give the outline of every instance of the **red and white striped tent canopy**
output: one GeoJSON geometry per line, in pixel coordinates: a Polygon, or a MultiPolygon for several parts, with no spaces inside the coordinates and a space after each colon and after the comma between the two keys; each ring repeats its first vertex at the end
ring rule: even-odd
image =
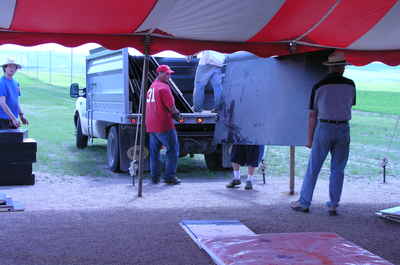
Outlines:
{"type": "Polygon", "coordinates": [[[261,56],[284,55],[293,52],[303,52],[326,48],[344,49],[347,60],[356,65],[362,65],[374,61],[381,61],[390,65],[400,64],[400,2],[392,0],[216,0],[39,0],[0,0],[0,44],[12,43],[28,46],[46,43],[57,43],[70,47],[92,42],[97,43],[111,49],[126,47],[133,47],[143,51],[145,35],[151,36],[150,54],[166,50],[172,50],[185,54],[192,54],[198,51],[210,49],[229,53],[241,50],[245,50],[261,56]]]}

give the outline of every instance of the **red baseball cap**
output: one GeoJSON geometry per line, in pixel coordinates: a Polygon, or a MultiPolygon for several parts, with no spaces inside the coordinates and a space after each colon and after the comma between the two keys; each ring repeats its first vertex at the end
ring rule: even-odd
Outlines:
{"type": "Polygon", "coordinates": [[[161,72],[172,74],[175,73],[168,65],[159,65],[156,70],[158,73],[161,72]]]}

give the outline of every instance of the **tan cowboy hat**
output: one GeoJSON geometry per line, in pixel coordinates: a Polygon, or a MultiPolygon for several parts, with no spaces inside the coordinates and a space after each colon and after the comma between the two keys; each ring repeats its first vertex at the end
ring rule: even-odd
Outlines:
{"type": "Polygon", "coordinates": [[[15,60],[8,58],[7,58],[6,62],[3,64],[2,65],[3,68],[7,66],[8,65],[13,64],[11,65],[16,65],[17,69],[21,69],[22,67],[21,65],[16,63],[15,60]]]}
{"type": "Polygon", "coordinates": [[[350,65],[349,64],[346,60],[343,52],[339,51],[335,51],[330,55],[329,56],[327,61],[323,62],[323,65],[330,66],[350,65]]]}

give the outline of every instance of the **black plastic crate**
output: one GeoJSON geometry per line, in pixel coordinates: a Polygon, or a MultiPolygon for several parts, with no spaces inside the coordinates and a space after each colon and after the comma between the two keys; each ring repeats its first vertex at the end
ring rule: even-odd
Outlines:
{"type": "Polygon", "coordinates": [[[8,129],[4,130],[0,130],[0,144],[5,143],[22,143],[24,138],[27,138],[28,136],[28,130],[26,129],[8,129]]]}
{"type": "Polygon", "coordinates": [[[27,138],[21,143],[0,143],[0,164],[5,163],[31,163],[36,162],[37,142],[33,139],[27,138]]]}
{"type": "Polygon", "coordinates": [[[21,185],[34,185],[35,183],[35,177],[33,173],[32,175],[32,163],[0,163],[0,186],[21,185]]]}
{"type": "Polygon", "coordinates": [[[0,143],[0,153],[11,152],[9,151],[18,152],[37,152],[37,143],[35,139],[30,138],[26,138],[20,143],[0,143]]]}

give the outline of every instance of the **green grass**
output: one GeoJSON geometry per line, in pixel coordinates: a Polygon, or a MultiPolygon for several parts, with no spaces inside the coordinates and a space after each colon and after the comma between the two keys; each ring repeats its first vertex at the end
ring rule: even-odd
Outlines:
{"type": "MultiPolygon", "coordinates": [[[[22,73],[27,76],[32,78],[37,79],[46,84],[50,84],[54,86],[67,87],[69,87],[71,83],[71,78],[70,73],[54,72],[53,72],[51,76],[50,76],[48,71],[38,71],[40,72],[32,71],[23,71],[20,73],[22,73]]],[[[74,74],[72,78],[72,83],[79,83],[80,87],[85,87],[86,82],[84,77],[84,73],[79,73],[81,74],[74,74]]]]}
{"type": "Polygon", "coordinates": [[[357,90],[357,104],[354,109],[363,111],[383,113],[400,115],[400,92],[380,91],[371,91],[357,90]]]}
{"type": "MultiPolygon", "coordinates": [[[[351,143],[349,160],[346,169],[346,175],[352,179],[374,180],[378,180],[382,179],[382,173],[381,162],[384,157],[389,158],[389,164],[387,168],[388,180],[392,177],[396,178],[400,177],[400,165],[398,162],[400,159],[400,144],[399,140],[400,134],[400,123],[398,116],[383,114],[354,111],[351,123],[351,143]]],[[[275,176],[289,176],[289,147],[269,146],[265,157],[268,169],[268,175],[275,176]]],[[[307,166],[310,150],[304,147],[296,147],[296,176],[304,176],[307,166]]],[[[321,171],[321,178],[328,178],[330,161],[328,156],[321,171]]]]}
{"type": "Polygon", "coordinates": [[[51,86],[29,77],[23,74],[18,73],[15,78],[20,82],[22,89],[22,94],[21,101],[22,107],[30,123],[29,128],[29,136],[36,139],[38,143],[37,161],[34,165],[34,171],[45,172],[56,175],[98,175],[103,176],[112,174],[105,169],[106,161],[104,140],[95,140],[91,147],[84,150],[79,150],[75,148],[75,130],[73,122],[74,106],[74,100],[70,98],[68,89],[64,87],[51,86]]]}
{"type": "MultiPolygon", "coordinates": [[[[70,98],[68,88],[64,87],[51,86],[18,72],[16,79],[20,82],[23,89],[21,100],[24,111],[30,121],[29,134],[38,141],[38,161],[34,165],[34,171],[48,173],[55,176],[69,175],[74,176],[82,175],[93,176],[114,176],[106,167],[106,151],[105,140],[96,140],[84,150],[76,150],[73,120],[74,106],[74,100],[70,98]]],[[[380,162],[383,157],[388,157],[390,162],[388,168],[388,178],[400,176],[400,164],[396,163],[399,159],[400,149],[399,137],[400,127],[394,130],[399,116],[369,112],[354,111],[351,123],[351,135],[352,139],[350,157],[346,172],[352,179],[375,180],[381,178],[381,171],[380,162]]],[[[391,91],[376,91],[360,90],[358,94],[358,107],[363,110],[374,111],[379,107],[382,113],[399,113],[398,105],[396,99],[399,93],[391,91]],[[366,108],[367,102],[371,102],[371,109],[366,108]],[[382,106],[381,102],[388,102],[382,106]]],[[[266,152],[267,176],[289,177],[289,147],[270,146],[266,152]]],[[[186,157],[179,160],[179,174],[184,177],[197,176],[204,178],[212,178],[224,176],[230,176],[230,172],[217,173],[207,171],[202,155],[197,155],[193,158],[186,157]]],[[[303,176],[307,166],[309,149],[302,147],[296,147],[296,176],[303,176]]],[[[329,159],[321,170],[321,178],[327,178],[329,174],[329,159]]],[[[242,173],[246,173],[244,168],[242,173]]]]}

